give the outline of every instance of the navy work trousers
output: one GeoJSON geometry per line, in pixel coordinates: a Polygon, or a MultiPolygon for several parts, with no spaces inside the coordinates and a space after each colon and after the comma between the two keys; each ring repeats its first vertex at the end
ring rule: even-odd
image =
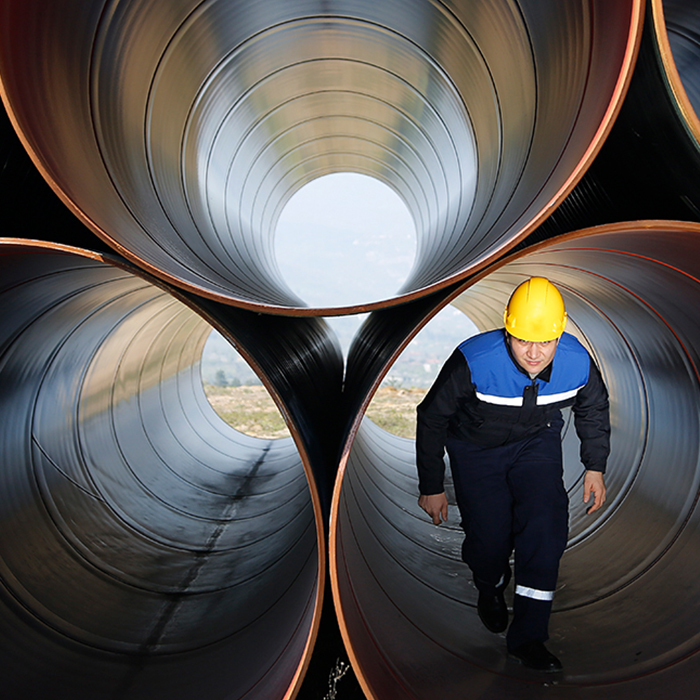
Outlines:
{"type": "Polygon", "coordinates": [[[507,634],[508,649],[514,649],[527,641],[548,639],[548,625],[560,561],[567,542],[568,532],[568,498],[563,483],[561,440],[561,423],[557,421],[533,437],[502,446],[488,448],[460,440],[448,439],[447,444],[457,501],[465,534],[462,551],[464,560],[472,571],[475,584],[480,591],[491,593],[506,585],[510,577],[509,557],[515,551],[515,594],[513,604],[513,619],[507,634]]]}

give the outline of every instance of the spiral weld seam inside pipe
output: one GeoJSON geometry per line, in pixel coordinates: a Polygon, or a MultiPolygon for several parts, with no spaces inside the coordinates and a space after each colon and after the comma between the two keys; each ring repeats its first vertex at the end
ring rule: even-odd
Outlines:
{"type": "Polygon", "coordinates": [[[156,276],[200,295],[252,309],[303,315],[344,313],[395,304],[434,291],[470,274],[526,235],[573,187],[609,130],[625,91],[637,49],[643,9],[641,0],[558,2],[443,3],[432,0],[258,2],[254,7],[242,0],[173,3],[67,0],[59,5],[32,0],[6,0],[0,30],[0,76],[4,100],[27,149],[55,190],[92,230],[116,250],[156,276]],[[290,292],[278,272],[272,245],[277,216],[291,195],[314,177],[343,170],[374,176],[397,191],[415,216],[419,239],[415,268],[397,296],[368,304],[309,309],[290,292]]]}
{"type": "Polygon", "coordinates": [[[700,263],[696,254],[700,240],[700,225],[682,222],[633,222],[589,229],[542,244],[505,259],[474,279],[451,301],[483,329],[500,326],[507,297],[517,283],[533,275],[545,275],[563,291],[573,332],[592,350],[610,389],[613,439],[608,478],[609,503],[597,516],[586,516],[581,498],[578,446],[569,429],[564,437],[565,479],[571,501],[571,541],[563,558],[550,631],[550,647],[564,660],[565,672],[555,685],[543,684],[540,676],[507,659],[504,638],[485,632],[476,615],[476,594],[460,556],[461,533],[448,478],[447,489],[453,505],[449,523],[436,529],[418,508],[413,442],[385,433],[365,418],[353,442],[348,442],[334,497],[330,563],[334,597],[346,644],[368,698],[432,698],[438,682],[441,697],[492,699],[506,697],[619,700],[640,697],[652,699],[694,695],[699,671],[696,567],[700,556],[697,500],[700,492],[699,356],[700,263]]]}
{"type": "MultiPolygon", "coordinates": [[[[3,659],[3,695],[14,698],[57,697],[94,698],[291,697],[298,690],[317,630],[325,571],[324,535],[318,496],[313,479],[292,439],[262,440],[234,431],[214,413],[204,394],[198,364],[210,327],[191,305],[123,263],[110,264],[110,258],[68,247],[14,239],[0,239],[0,295],[4,309],[0,334],[0,448],[2,455],[0,566],[0,643],[3,659]]],[[[235,338],[236,327],[218,327],[235,338]]]]}

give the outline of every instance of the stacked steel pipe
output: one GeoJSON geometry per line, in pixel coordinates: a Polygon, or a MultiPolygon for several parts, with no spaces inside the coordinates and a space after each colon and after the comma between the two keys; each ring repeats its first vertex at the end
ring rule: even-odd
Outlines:
{"type": "Polygon", "coordinates": [[[318,630],[334,611],[358,683],[367,698],[690,698],[700,673],[696,638],[700,427],[698,357],[700,170],[697,98],[700,16],[691,2],[626,0],[381,0],[178,0],[4,0],[0,5],[0,87],[9,119],[3,130],[0,357],[0,640],[4,693],[11,698],[310,698],[307,669],[317,672],[318,630]],[[571,532],[555,603],[551,642],[567,665],[555,687],[506,660],[502,639],[482,631],[474,610],[475,594],[459,556],[459,523],[436,529],[418,512],[413,442],[388,434],[361,416],[380,382],[412,336],[449,302],[483,328],[497,327],[507,295],[517,281],[543,273],[563,290],[574,331],[597,358],[610,389],[614,426],[609,506],[588,518],[577,500],[581,469],[570,430],[565,432],[566,480],[572,495],[571,532]],[[417,224],[416,264],[396,296],[375,302],[309,308],[284,282],[274,256],[275,225],[289,198],[312,179],[335,172],[359,172],[383,181],[402,197],[417,224]],[[270,441],[245,436],[223,423],[206,401],[198,371],[204,343],[212,328],[226,336],[255,370],[287,420],[292,438],[270,441]],[[345,359],[324,316],[371,311],[345,359]]]}

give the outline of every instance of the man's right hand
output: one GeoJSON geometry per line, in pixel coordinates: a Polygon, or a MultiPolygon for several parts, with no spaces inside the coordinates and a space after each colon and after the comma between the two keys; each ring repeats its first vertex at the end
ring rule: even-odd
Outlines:
{"type": "Polygon", "coordinates": [[[448,517],[448,503],[445,492],[439,494],[425,495],[421,495],[418,500],[418,504],[432,519],[434,525],[440,525],[441,521],[447,521],[448,517]]]}

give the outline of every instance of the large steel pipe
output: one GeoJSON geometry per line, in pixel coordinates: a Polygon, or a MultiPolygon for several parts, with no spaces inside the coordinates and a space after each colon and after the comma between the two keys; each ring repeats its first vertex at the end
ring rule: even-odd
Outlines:
{"type": "Polygon", "coordinates": [[[568,428],[564,438],[566,481],[571,499],[571,539],[563,559],[551,627],[551,648],[564,659],[565,671],[549,683],[506,657],[504,636],[492,635],[481,626],[475,610],[476,594],[460,556],[459,516],[453,505],[448,526],[435,527],[418,508],[413,442],[389,435],[365,419],[347,450],[335,493],[331,548],[331,569],[335,599],[346,644],[368,698],[443,698],[493,700],[504,698],[625,700],[696,696],[700,676],[699,625],[700,517],[696,506],[700,492],[700,259],[700,225],[671,222],[636,222],[580,232],[513,256],[476,279],[452,301],[484,329],[501,325],[503,306],[516,283],[533,274],[545,274],[562,289],[570,314],[572,331],[589,347],[599,363],[611,393],[613,440],[608,480],[610,500],[599,514],[586,517],[582,503],[577,442],[568,428]]]}
{"type": "Polygon", "coordinates": [[[315,177],[339,171],[359,172],[378,178],[399,193],[414,216],[418,233],[417,261],[404,286],[391,299],[324,310],[333,314],[401,302],[459,280],[530,232],[573,187],[606,136],[626,89],[639,42],[642,0],[520,0],[461,0],[452,3],[435,0],[295,0],[207,0],[107,2],[103,0],[3,0],[0,18],[0,76],[4,100],[24,143],[48,181],[82,220],[113,248],[156,275],[200,295],[254,309],[301,314],[321,313],[321,309],[306,309],[281,278],[274,256],[273,237],[278,216],[292,194],[315,177]]]}
{"type": "Polygon", "coordinates": [[[700,122],[697,117],[700,106],[700,12],[696,4],[686,0],[653,0],[653,17],[660,43],[660,56],[666,67],[669,85],[679,106],[679,110],[685,115],[689,131],[695,136],[696,140],[700,139],[700,122]]]}
{"type": "Polygon", "coordinates": [[[638,219],[672,219],[700,221],[700,68],[700,10],[694,0],[647,0],[648,9],[638,58],[627,95],[610,135],[589,169],[570,195],[528,242],[595,225],[638,219]]]}
{"type": "MultiPolygon", "coordinates": [[[[296,694],[311,653],[319,619],[325,569],[324,526],[303,424],[310,422],[301,390],[285,405],[288,389],[270,384],[263,352],[257,363],[251,328],[237,327],[247,344],[242,346],[280,402],[296,439],[262,440],[234,431],[212,411],[202,387],[198,363],[215,314],[197,314],[190,304],[119,263],[108,264],[102,256],[60,246],[0,238],[0,531],[0,654],[3,659],[2,697],[24,699],[67,697],[89,700],[101,698],[288,698],[296,694]]],[[[295,364],[313,368],[324,334],[297,327],[296,337],[286,329],[287,386],[294,386],[295,364]]],[[[258,342],[273,356],[276,334],[270,328],[258,342]]],[[[217,328],[235,339],[236,327],[231,316],[217,328]]],[[[327,387],[311,389],[321,394],[334,385],[328,372],[317,372],[327,387]]],[[[282,319],[318,326],[317,319],[282,319]]]]}

